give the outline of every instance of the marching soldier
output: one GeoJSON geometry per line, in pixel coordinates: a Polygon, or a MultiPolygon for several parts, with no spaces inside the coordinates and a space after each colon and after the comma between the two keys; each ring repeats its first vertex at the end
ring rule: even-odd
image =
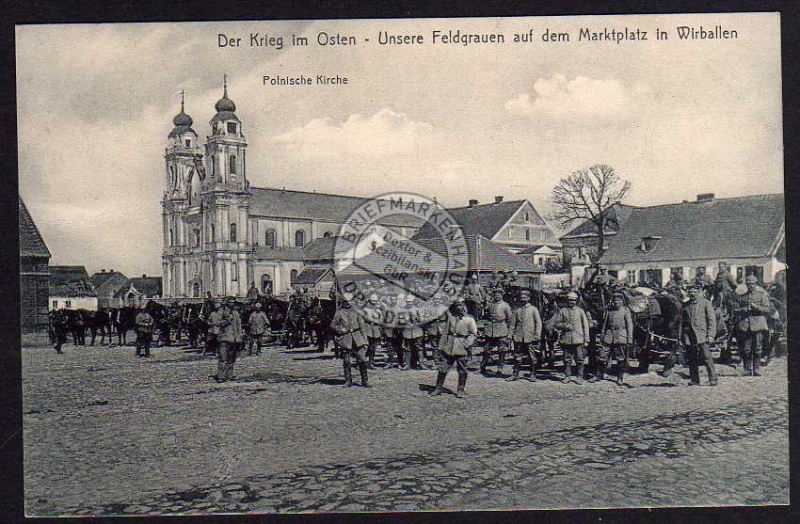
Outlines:
{"type": "Polygon", "coordinates": [[[737,306],[734,311],[738,318],[736,334],[739,350],[742,359],[744,376],[759,376],[760,358],[764,335],[768,328],[766,316],[770,313],[771,303],[768,293],[757,284],[758,280],[755,276],[750,275],[745,278],[746,293],[739,297],[737,306]]]}
{"type": "Polygon", "coordinates": [[[538,309],[530,303],[530,291],[524,288],[520,293],[521,306],[513,312],[513,333],[512,337],[515,351],[515,358],[512,377],[506,380],[513,381],[518,380],[523,358],[528,357],[531,367],[530,382],[536,381],[535,371],[537,362],[535,350],[539,343],[542,326],[542,321],[538,309]]]}
{"type": "Polygon", "coordinates": [[[612,298],[603,329],[604,334],[602,340],[604,344],[600,345],[596,373],[588,382],[594,383],[603,380],[610,357],[616,359],[618,367],[617,384],[621,387],[624,383],[624,374],[628,366],[628,350],[633,341],[633,322],[630,310],[623,305],[624,296],[620,293],[615,293],[612,298]]]}
{"type": "Polygon", "coordinates": [[[435,388],[430,394],[434,396],[440,395],[448,372],[455,364],[458,374],[458,386],[456,394],[456,398],[463,398],[467,379],[467,364],[469,352],[477,337],[477,326],[474,319],[468,315],[463,299],[458,298],[454,306],[455,312],[449,318],[439,354],[437,382],[435,388]]]}
{"type": "Polygon", "coordinates": [[[343,386],[347,388],[352,387],[352,357],[355,356],[360,373],[362,386],[366,388],[372,387],[368,384],[368,376],[365,356],[367,341],[365,334],[366,328],[363,316],[352,308],[353,295],[349,293],[344,293],[340,307],[337,310],[331,323],[331,329],[336,335],[336,341],[342,351],[345,382],[343,386]]]}
{"type": "Polygon", "coordinates": [[[152,342],[152,333],[155,322],[152,316],[146,311],[146,303],[143,302],[140,306],[140,310],[135,317],[135,327],[137,335],[136,346],[136,357],[150,358],[150,346],[152,342]]]}
{"type": "Polygon", "coordinates": [[[510,331],[513,320],[513,313],[511,308],[508,303],[503,300],[503,296],[504,292],[503,288],[497,287],[492,292],[492,300],[487,306],[487,319],[489,323],[485,328],[486,344],[482,356],[480,367],[480,373],[485,373],[492,352],[497,350],[499,362],[497,374],[502,374],[505,358],[505,354],[508,347],[511,335],[510,331]]]}
{"type": "Polygon", "coordinates": [[[709,301],[703,296],[701,283],[696,282],[689,286],[689,300],[684,306],[682,311],[680,331],[680,339],[687,348],[687,358],[689,362],[690,376],[690,386],[700,386],[699,369],[700,364],[705,365],[709,378],[709,385],[717,386],[717,377],[715,367],[709,346],[715,340],[716,322],[716,315],[713,307],[709,301]]]}
{"type": "Polygon", "coordinates": [[[464,288],[463,297],[469,314],[476,320],[480,317],[480,312],[482,311],[484,300],[484,295],[482,287],[479,282],[479,276],[476,274],[472,274],[470,283],[464,288]]]}
{"type": "Polygon", "coordinates": [[[583,384],[584,362],[586,355],[586,348],[590,341],[588,320],[585,311],[577,305],[578,295],[574,292],[568,292],[567,297],[567,307],[560,309],[556,316],[554,326],[561,332],[559,340],[563,350],[565,370],[565,376],[562,383],[570,383],[572,374],[572,364],[577,366],[577,375],[576,380],[578,384],[583,384]]]}
{"type": "Polygon", "coordinates": [[[250,316],[248,320],[250,328],[251,344],[250,351],[251,355],[253,351],[253,344],[255,347],[255,353],[260,356],[262,344],[264,336],[270,336],[270,327],[268,318],[262,309],[262,304],[257,302],[255,305],[255,311],[250,316]]]}
{"type": "Polygon", "coordinates": [[[381,341],[383,336],[383,330],[381,325],[382,311],[378,293],[371,293],[362,310],[365,318],[365,334],[367,338],[367,354],[368,362],[367,367],[370,369],[375,369],[374,361],[377,348],[381,345],[381,341]]]}

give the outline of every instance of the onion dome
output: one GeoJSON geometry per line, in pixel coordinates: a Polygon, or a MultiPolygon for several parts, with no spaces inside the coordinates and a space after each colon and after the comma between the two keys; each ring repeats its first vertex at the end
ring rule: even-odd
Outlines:
{"type": "Polygon", "coordinates": [[[227,75],[225,75],[224,82],[224,92],[222,98],[216,102],[215,107],[216,112],[235,112],[236,106],[234,102],[228,98],[227,89],[227,75]]]}
{"type": "Polygon", "coordinates": [[[185,113],[184,103],[185,103],[184,97],[185,93],[182,91],[181,111],[173,119],[174,129],[170,132],[169,137],[179,136],[188,131],[194,132],[191,127],[193,123],[193,119],[189,115],[185,113]]]}

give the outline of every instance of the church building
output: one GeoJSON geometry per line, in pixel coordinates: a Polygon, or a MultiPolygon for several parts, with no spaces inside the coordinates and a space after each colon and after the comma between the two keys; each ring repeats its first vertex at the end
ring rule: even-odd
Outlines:
{"type": "MultiPolygon", "coordinates": [[[[215,105],[215,113],[210,122],[210,133],[203,143],[193,128],[193,119],[186,113],[183,99],[180,113],[174,117],[165,155],[166,169],[166,188],[162,201],[163,233],[162,273],[164,298],[203,297],[208,291],[214,296],[245,296],[253,282],[261,292],[286,293],[304,266],[303,246],[317,239],[335,236],[349,215],[364,202],[366,198],[269,188],[252,187],[248,181],[246,157],[247,143],[242,122],[236,114],[236,104],[228,97],[226,81],[222,97],[215,105]]],[[[399,215],[385,219],[382,224],[409,238],[420,225],[407,216],[399,215]]]]}

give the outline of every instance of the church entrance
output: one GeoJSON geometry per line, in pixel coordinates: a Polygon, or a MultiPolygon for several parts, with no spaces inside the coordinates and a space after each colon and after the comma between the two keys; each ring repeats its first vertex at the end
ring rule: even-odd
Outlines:
{"type": "Polygon", "coordinates": [[[261,279],[261,293],[265,295],[272,295],[273,287],[273,283],[271,277],[268,275],[263,275],[261,279]]]}
{"type": "Polygon", "coordinates": [[[191,286],[191,295],[193,298],[197,298],[201,297],[201,287],[199,282],[194,282],[191,286]]]}

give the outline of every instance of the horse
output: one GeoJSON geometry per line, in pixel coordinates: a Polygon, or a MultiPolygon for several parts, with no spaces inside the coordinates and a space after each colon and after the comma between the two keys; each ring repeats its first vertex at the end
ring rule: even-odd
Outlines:
{"type": "Polygon", "coordinates": [[[136,308],[130,307],[123,307],[119,308],[112,308],[111,310],[113,327],[118,337],[118,345],[124,346],[127,345],[127,332],[135,327],[135,319],[137,312],[136,308]]]}
{"type": "Polygon", "coordinates": [[[100,344],[106,343],[106,336],[108,339],[108,344],[110,344],[113,330],[112,329],[112,316],[110,310],[102,309],[101,310],[90,312],[84,315],[91,333],[91,340],[90,345],[94,346],[96,338],[99,332],[101,337],[100,344]]]}
{"type": "Polygon", "coordinates": [[[307,311],[308,315],[308,322],[313,333],[318,352],[324,352],[327,346],[329,341],[333,339],[333,334],[330,328],[331,322],[335,313],[336,305],[334,301],[318,298],[314,298],[310,306],[307,311]]]}

